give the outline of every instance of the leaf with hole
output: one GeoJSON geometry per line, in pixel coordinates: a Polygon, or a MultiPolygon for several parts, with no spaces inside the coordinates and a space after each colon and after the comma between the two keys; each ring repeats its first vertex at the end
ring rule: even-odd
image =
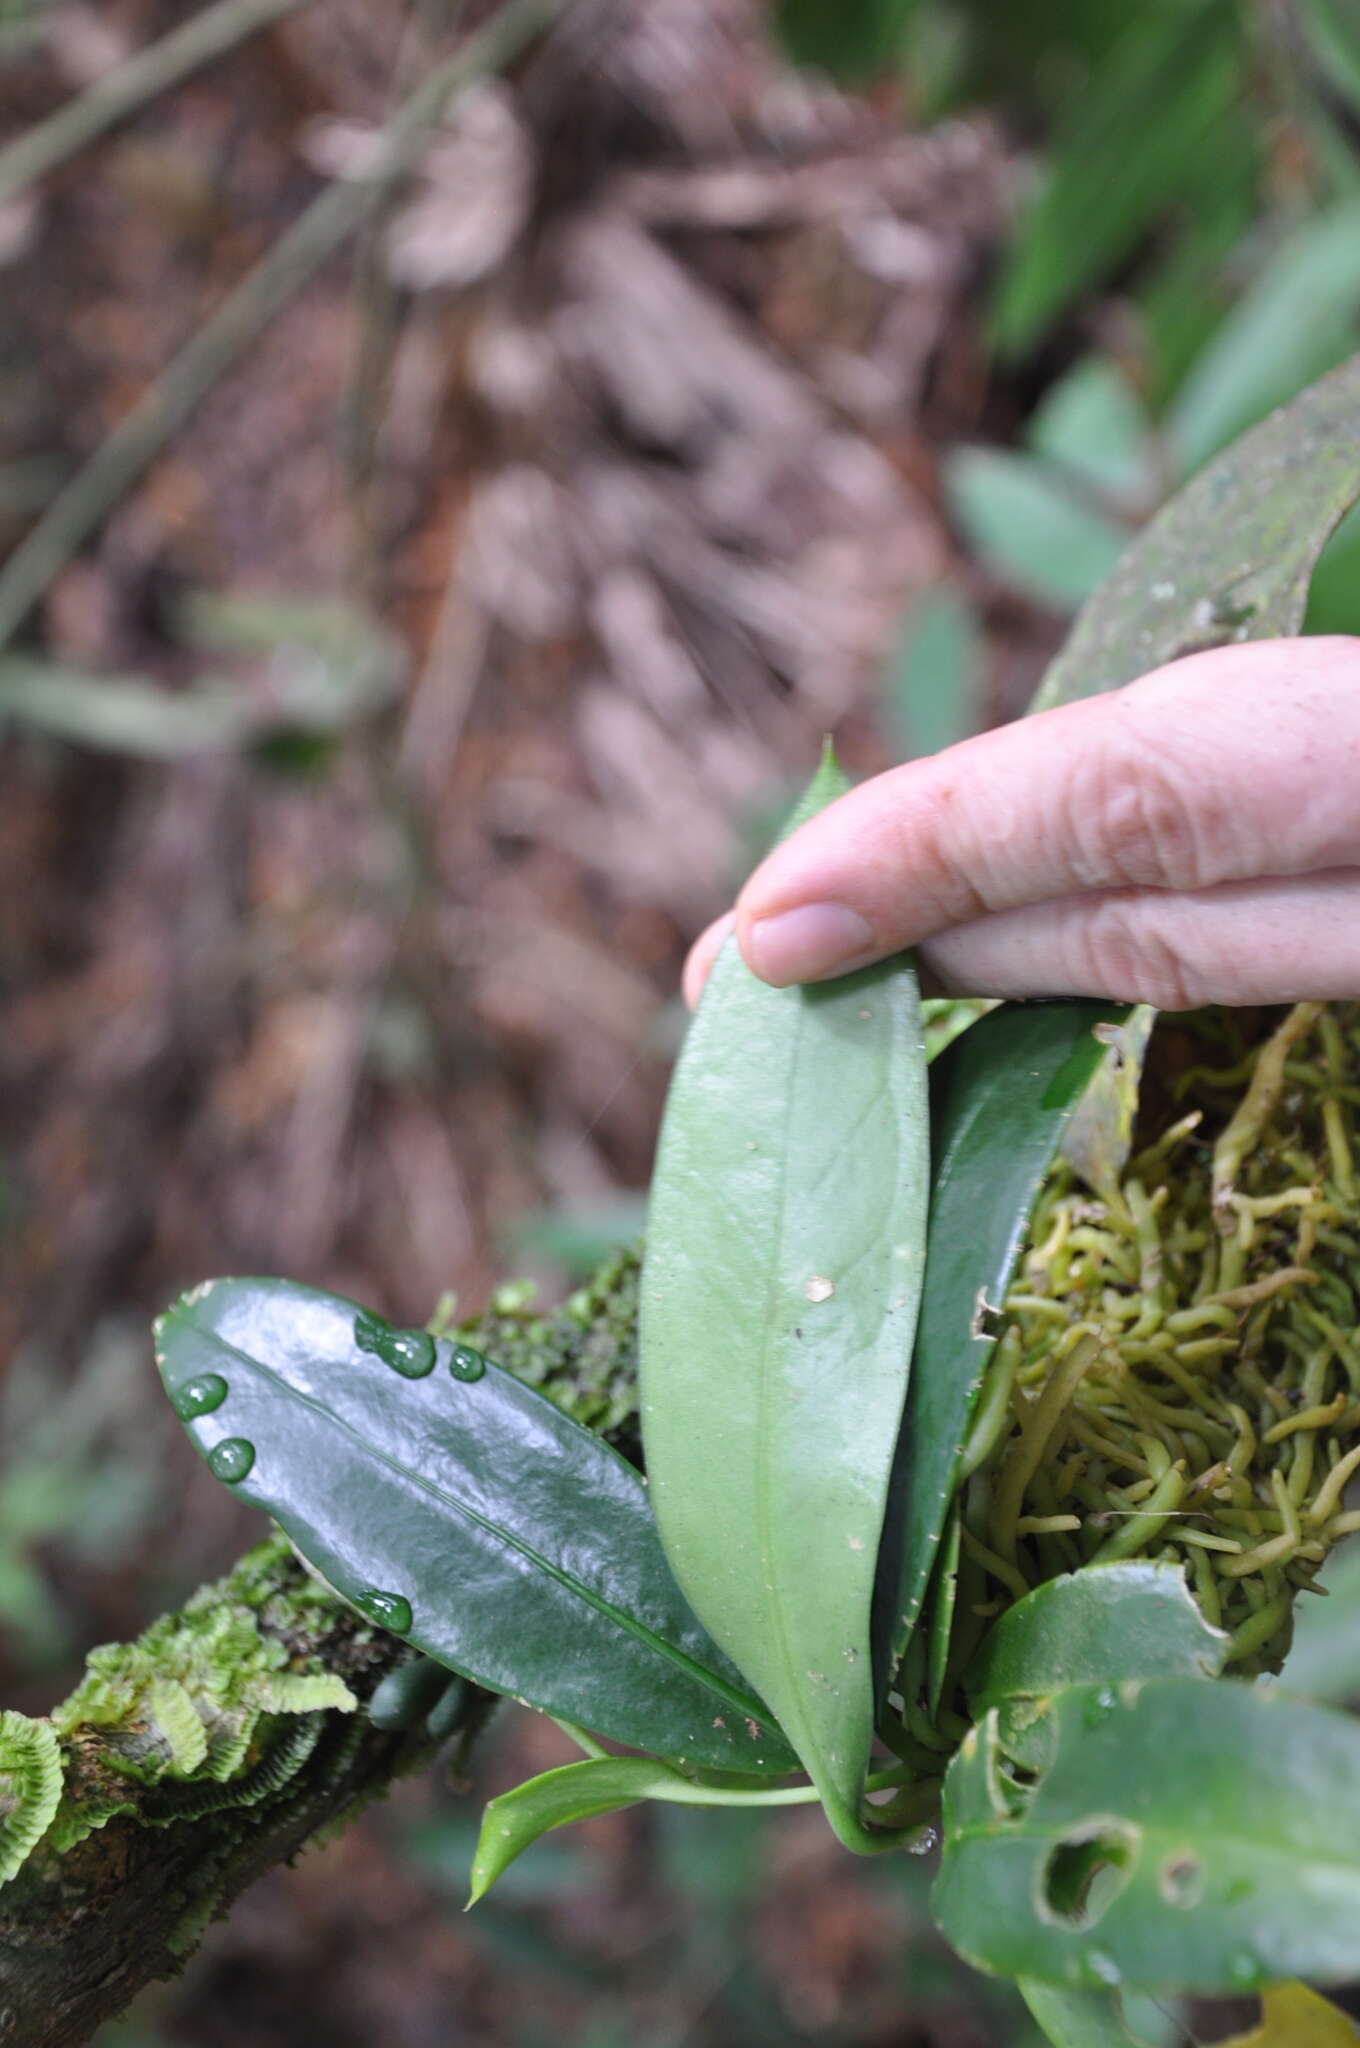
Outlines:
{"type": "Polygon", "coordinates": [[[876,1566],[906,1388],[923,1270],[928,1164],[924,1047],[915,972],[901,957],[817,987],[774,989],[755,980],[730,941],[711,973],[671,1087],[652,1188],[640,1302],[642,1427],[651,1492],[668,1557],[697,1613],[769,1704],[816,1784],[842,1840],[866,1847],[857,1811],[873,1733],[876,1681],[872,1612],[876,1566]]]}
{"type": "Polygon", "coordinates": [[[1021,1979],[1017,1988],[1053,2048],[1178,2048],[1184,2036],[1173,2012],[1134,1993],[1126,2001],[1118,1992],[1073,1990],[1021,1979]]]}
{"type": "Polygon", "coordinates": [[[363,1612],[465,1677],[640,1748],[710,1766],[781,1774],[796,1763],[762,1705],[690,1614],[662,1556],[645,1483],[611,1448],[540,1395],[461,1345],[417,1331],[399,1332],[349,1301],[280,1280],[223,1280],[192,1290],[158,1323],[158,1356],[166,1389],[201,1456],[238,1496],[274,1516],[309,1563],[363,1612]]]}
{"type": "Polygon", "coordinates": [[[1227,1634],[1206,1622],[1179,1566],[1134,1560],[1092,1567],[1045,1582],[1001,1616],[988,1633],[965,1675],[965,1689],[975,1719],[999,1707],[1008,1753],[1031,1765],[1045,1761],[1053,1722],[1045,1710],[1052,1696],[1073,1685],[1096,1684],[1109,1688],[1125,1681],[1174,1676],[1209,1677],[1220,1673],[1228,1646],[1227,1634]]]}
{"type": "Polygon", "coordinates": [[[968,1737],[946,1780],[943,1861],[932,1905],[943,1932],[965,1958],[990,1971],[1079,1987],[1241,1993],[1295,1975],[1333,1982],[1353,1974],[1360,1899],[1360,1724],[1329,1709],[1232,1680],[1173,1678],[1116,1686],[1077,1686],[1057,1695],[1048,1711],[1054,1730],[1051,1761],[1036,1779],[1009,1766],[995,1709],[968,1737]]]}

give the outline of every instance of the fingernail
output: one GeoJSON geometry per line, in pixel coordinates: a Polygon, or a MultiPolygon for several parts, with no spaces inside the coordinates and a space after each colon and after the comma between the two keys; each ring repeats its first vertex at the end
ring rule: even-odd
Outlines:
{"type": "Polygon", "coordinates": [[[875,948],[874,933],[864,918],[847,906],[822,901],[757,920],[748,933],[745,950],[749,965],[762,979],[779,986],[823,977],[852,965],[875,948]]]}

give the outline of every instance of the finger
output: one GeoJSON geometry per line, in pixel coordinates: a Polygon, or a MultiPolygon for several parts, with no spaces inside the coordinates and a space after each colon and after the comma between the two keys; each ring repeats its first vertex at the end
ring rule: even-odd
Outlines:
{"type": "Polygon", "coordinates": [[[1306,873],[1360,860],[1360,640],[1335,638],[1233,647],[1188,657],[1121,690],[1018,722],[869,781],[818,815],[767,858],[740,894],[736,929],[752,969],[774,983],[825,978],[981,916],[1090,890],[1142,887],[1191,890],[1263,874],[1306,873]]]}
{"type": "Polygon", "coordinates": [[[1360,868],[1307,876],[1228,884],[1187,894],[1145,890],[1093,893],[992,915],[940,934],[923,946],[921,957],[949,993],[1019,997],[1058,994],[1102,996],[1177,1010],[1212,1004],[1236,1005],[1360,997],[1360,868]]]}
{"type": "Polygon", "coordinates": [[[691,1010],[696,1006],[717,953],[733,928],[735,914],[729,911],[709,925],[692,946],[686,960],[682,980],[684,1000],[691,1010]]]}

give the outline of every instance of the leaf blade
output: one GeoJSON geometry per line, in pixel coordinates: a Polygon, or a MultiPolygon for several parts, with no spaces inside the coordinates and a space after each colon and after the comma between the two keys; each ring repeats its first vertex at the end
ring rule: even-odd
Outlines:
{"type": "Polygon", "coordinates": [[[903,1434],[913,1457],[899,1478],[903,1497],[900,1574],[891,1631],[895,1656],[900,1656],[920,1612],[954,1487],[967,1427],[996,1339],[986,1328],[985,1307],[1000,1305],[1020,1254],[1035,1200],[1081,1093],[1106,1055],[1095,1029],[1127,1014],[1118,1006],[1080,1002],[1003,1006],[977,1021],[934,1063],[931,1091],[933,1169],[925,1278],[903,1434]]]}
{"type": "Polygon", "coordinates": [[[875,1696],[872,1613],[876,1561],[909,1366],[922,1271],[926,1166],[924,1056],[915,974],[900,960],[815,987],[772,990],[751,976],[731,943],[717,961],[672,1084],[652,1191],[651,1230],[641,1292],[643,1435],[653,1498],[671,1566],[717,1640],[770,1701],[844,1840],[862,1846],[856,1813],[872,1735],[875,1696]]]}
{"type": "Polygon", "coordinates": [[[1355,1918],[1360,1902],[1360,1727],[1347,1715],[1235,1681],[1171,1677],[1118,1689],[1076,1686],[1054,1699],[1052,1761],[1027,1796],[1001,1773],[1003,1738],[995,1709],[965,1743],[946,1783],[944,1856],[932,1908],[948,1940],[980,1968],[1078,1987],[1238,1993],[1299,1975],[1335,1982],[1353,1972],[1355,1918]],[[1081,1899],[1079,1885],[1103,1858],[1111,1875],[1106,1891],[1081,1899]]]}
{"type": "Polygon", "coordinates": [[[1117,688],[1192,648],[1297,634],[1303,625],[1311,573],[1330,532],[1360,493],[1360,356],[1355,356],[1221,453],[1149,523],[1084,609],[1029,709],[1039,711],[1117,688]]]}
{"type": "Polygon", "coordinates": [[[199,1452],[211,1461],[225,1444],[246,1444],[254,1455],[232,1490],[272,1515],[325,1578],[351,1601],[375,1590],[408,1603],[412,1622],[399,1630],[420,1649],[476,1682],[639,1746],[729,1769],[786,1771],[795,1763],[762,1708],[690,1614],[662,1556],[644,1482],[617,1454],[539,1395],[490,1363],[476,1384],[461,1384],[449,1372],[450,1344],[430,1341],[436,1365],[421,1378],[399,1378],[356,1338],[356,1305],[289,1282],[213,1282],[184,1298],[158,1324],[158,1360],[172,1401],[210,1374],[226,1384],[224,1397],[184,1423],[199,1452]]]}

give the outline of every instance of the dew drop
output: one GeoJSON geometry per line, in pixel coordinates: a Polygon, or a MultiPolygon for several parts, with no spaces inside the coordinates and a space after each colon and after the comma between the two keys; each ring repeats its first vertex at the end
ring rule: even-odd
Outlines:
{"type": "Polygon", "coordinates": [[[376,1624],[396,1634],[407,1634],[411,1628],[413,1618],[410,1603],[400,1594],[369,1588],[355,1597],[354,1605],[376,1624]]]}
{"type": "Polygon", "coordinates": [[[180,1419],[186,1421],[214,1412],[223,1404],[229,1391],[227,1381],[219,1374],[208,1372],[196,1376],[185,1382],[172,1396],[172,1405],[180,1419]]]}
{"type": "Polygon", "coordinates": [[[385,1364],[405,1378],[418,1379],[428,1376],[434,1370],[437,1354],[435,1340],[426,1330],[397,1330],[369,1311],[360,1311],[353,1323],[353,1337],[357,1348],[377,1357],[385,1364]]]}
{"type": "Polygon", "coordinates": [[[1121,1982],[1121,1971],[1114,1959],[1100,1950],[1092,1950],[1088,1955],[1087,1964],[1090,1975],[1097,1982],[1105,1986],[1114,1987],[1121,1982]]]}
{"type": "Polygon", "coordinates": [[[1232,1984],[1245,1988],[1250,1988],[1260,1983],[1263,1974],[1261,1965],[1255,1954],[1249,1950],[1244,1949],[1234,1953],[1228,1960],[1228,1975],[1232,1984]]]}
{"type": "Polygon", "coordinates": [[[826,1276],[814,1274],[805,1281],[803,1288],[803,1294],[808,1301],[814,1303],[824,1302],[834,1294],[834,1283],[826,1276]]]}
{"type": "Polygon", "coordinates": [[[1093,1695],[1087,1698],[1083,1705],[1082,1714],[1084,1725],[1089,1729],[1097,1729],[1108,1719],[1118,1706],[1118,1698],[1112,1688],[1103,1687],[1093,1695]]]}
{"type": "Polygon", "coordinates": [[[484,1377],[487,1367],[487,1360],[480,1352],[465,1344],[455,1344],[452,1348],[449,1364],[450,1373],[457,1379],[466,1383],[474,1383],[484,1377]]]}
{"type": "Polygon", "coordinates": [[[218,1443],[208,1455],[207,1463],[214,1476],[224,1482],[237,1483],[245,1479],[254,1466],[256,1454],[255,1447],[247,1439],[227,1438],[218,1443]]]}

